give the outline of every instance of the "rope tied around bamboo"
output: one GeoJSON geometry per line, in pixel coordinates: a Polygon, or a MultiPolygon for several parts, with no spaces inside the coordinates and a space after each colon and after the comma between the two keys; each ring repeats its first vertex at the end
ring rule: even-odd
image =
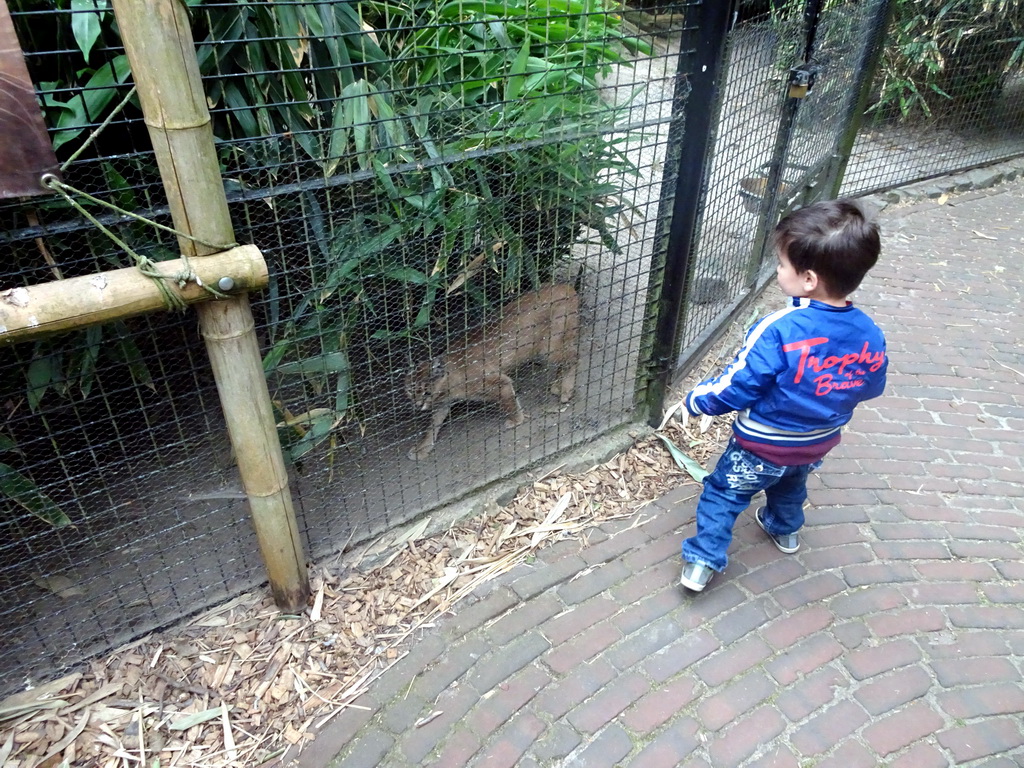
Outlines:
{"type": "Polygon", "coordinates": [[[42,185],[60,195],[77,211],[133,259],[139,272],[156,283],[168,311],[182,311],[188,306],[183,298],[168,285],[168,281],[175,283],[180,291],[191,281],[216,298],[227,298],[226,294],[204,283],[192,267],[187,256],[183,253],[180,258],[186,267],[171,275],[160,272],[155,262],[136,251],[94,216],[71,195],[73,194],[154,228],[211,248],[221,251],[236,247],[238,243],[220,244],[212,243],[151,220],[75,188],[51,174],[45,174],[40,180],[42,185]]]}

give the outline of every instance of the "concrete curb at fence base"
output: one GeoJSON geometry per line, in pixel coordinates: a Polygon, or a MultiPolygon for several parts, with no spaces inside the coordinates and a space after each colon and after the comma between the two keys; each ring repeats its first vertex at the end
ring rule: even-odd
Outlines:
{"type": "Polygon", "coordinates": [[[783,556],[747,514],[738,523],[729,569],[696,596],[678,588],[679,541],[692,530],[695,488],[682,487],[655,502],[644,525],[619,520],[596,531],[588,542],[562,541],[494,582],[411,645],[409,655],[387,672],[353,708],[336,717],[294,763],[302,767],[515,766],[778,768],[856,766],[1010,768],[1024,764],[1024,351],[1024,315],[1019,312],[1024,286],[1024,181],[940,203],[927,201],[882,214],[886,255],[856,298],[886,329],[891,359],[889,390],[863,407],[811,486],[811,510],[800,553],[783,556]]]}
{"type": "Polygon", "coordinates": [[[988,190],[1000,184],[1011,182],[1024,176],[1024,156],[995,164],[952,175],[945,176],[869,195],[865,198],[880,212],[891,205],[898,205],[938,200],[944,195],[951,195],[974,191],[988,190]]]}

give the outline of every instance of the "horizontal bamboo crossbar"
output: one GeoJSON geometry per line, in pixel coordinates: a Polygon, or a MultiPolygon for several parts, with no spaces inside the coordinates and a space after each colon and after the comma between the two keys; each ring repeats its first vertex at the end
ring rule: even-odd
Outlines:
{"type": "MultiPolygon", "coordinates": [[[[47,334],[65,332],[92,325],[110,322],[166,308],[158,284],[134,267],[49,282],[0,292],[0,344],[23,341],[47,334]]],[[[232,285],[226,292],[235,293],[263,289],[268,283],[268,268],[260,250],[254,245],[243,245],[221,252],[185,261],[181,259],[156,263],[156,270],[169,277],[167,284],[189,305],[211,299],[212,295],[194,282],[189,282],[180,290],[172,278],[190,267],[204,284],[216,288],[221,278],[230,277],[232,285]]]]}

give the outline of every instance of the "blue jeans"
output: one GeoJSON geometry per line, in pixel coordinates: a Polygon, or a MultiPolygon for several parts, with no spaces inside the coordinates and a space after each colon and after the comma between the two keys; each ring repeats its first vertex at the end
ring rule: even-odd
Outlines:
{"type": "Polygon", "coordinates": [[[804,525],[803,506],[807,496],[806,481],[809,473],[821,465],[820,461],[808,465],[780,466],[767,461],[744,449],[732,438],[714,470],[704,480],[704,488],[697,507],[697,534],[682,543],[682,554],[685,561],[700,563],[720,572],[726,568],[728,551],[736,518],[748,507],[753,496],[760,491],[765,491],[767,502],[762,520],[768,532],[778,535],[794,533],[804,525]]]}

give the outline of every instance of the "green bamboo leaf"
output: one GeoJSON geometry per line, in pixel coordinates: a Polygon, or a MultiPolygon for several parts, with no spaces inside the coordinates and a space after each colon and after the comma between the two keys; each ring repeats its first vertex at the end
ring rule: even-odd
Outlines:
{"type": "MultiPolygon", "coordinates": [[[[335,103],[332,121],[331,136],[328,146],[328,156],[325,160],[324,167],[325,175],[332,176],[340,161],[341,157],[347,154],[350,137],[352,133],[355,121],[355,115],[352,102],[344,98],[335,103]]],[[[343,89],[343,95],[353,90],[357,83],[353,83],[343,89]]]]}
{"type": "Polygon", "coordinates": [[[139,348],[128,334],[127,328],[119,321],[118,333],[120,337],[114,345],[114,355],[127,365],[134,384],[145,386],[151,390],[156,390],[150,371],[139,348]]]}
{"type": "Polygon", "coordinates": [[[420,211],[427,212],[434,206],[438,199],[436,193],[429,193],[424,195],[407,195],[403,198],[408,204],[420,211]]]}
{"type": "Polygon", "coordinates": [[[101,349],[101,344],[103,337],[103,326],[98,325],[87,328],[85,334],[85,345],[82,352],[78,373],[80,387],[83,397],[88,397],[95,382],[96,372],[96,365],[101,349]]]}
{"type": "Polygon", "coordinates": [[[702,482],[709,472],[688,456],[668,438],[662,434],[657,434],[657,436],[666,446],[670,454],[679,467],[688,473],[696,482],[702,482]]]}
{"type": "Polygon", "coordinates": [[[224,84],[224,103],[230,112],[232,117],[239,125],[243,134],[248,137],[260,136],[258,126],[248,100],[241,92],[234,81],[224,84]]]}
{"type": "Polygon", "coordinates": [[[54,355],[47,355],[33,360],[27,371],[28,387],[26,393],[28,403],[31,410],[36,412],[49,387],[58,376],[55,369],[59,367],[59,363],[54,355]]]}
{"type": "Polygon", "coordinates": [[[101,32],[101,23],[108,5],[107,0],[71,0],[71,22],[72,32],[76,42],[86,61],[89,60],[91,51],[101,32]]]}
{"type": "Polygon", "coordinates": [[[391,200],[398,200],[401,196],[392,179],[384,166],[378,159],[374,158],[372,162],[375,174],[378,180],[391,200]]]}
{"type": "Polygon", "coordinates": [[[321,86],[321,94],[334,96],[341,89],[356,81],[349,49],[349,41],[353,40],[357,29],[343,35],[344,27],[338,24],[337,3],[326,3],[315,6],[305,6],[311,15],[318,14],[322,22],[322,34],[313,35],[326,49],[327,61],[322,61],[316,46],[311,55],[311,62],[318,68],[316,77],[321,86]]]}
{"type": "Polygon", "coordinates": [[[284,357],[294,345],[294,340],[286,337],[277,342],[268,353],[264,356],[263,363],[263,369],[265,374],[269,374],[277,368],[284,357]]]}
{"type": "Polygon", "coordinates": [[[113,202],[121,207],[130,210],[135,210],[138,206],[137,201],[132,187],[123,176],[115,168],[111,162],[102,162],[103,173],[108,187],[111,191],[116,192],[113,202]]]}
{"type": "MultiPolygon", "coordinates": [[[[1024,60],[1024,39],[1023,37],[1015,48],[1005,66],[1005,70],[1010,70],[1023,60],[1024,60]]],[[[1013,42],[1013,40],[1009,40],[1006,42],[1013,42]]]]}
{"type": "Polygon", "coordinates": [[[304,218],[312,231],[312,239],[316,244],[319,251],[319,257],[325,260],[330,260],[330,239],[327,222],[316,195],[311,190],[302,192],[302,201],[308,212],[304,218]]]}
{"type": "Polygon", "coordinates": [[[343,413],[347,412],[350,402],[351,378],[348,372],[341,372],[338,377],[335,399],[335,409],[336,413],[343,413]]]}
{"type": "Polygon", "coordinates": [[[518,99],[523,89],[528,62],[530,59],[530,45],[529,40],[525,40],[522,46],[511,66],[509,72],[509,76],[506,84],[504,98],[507,103],[518,99]]]}
{"type": "Polygon", "coordinates": [[[281,41],[287,46],[289,57],[287,64],[297,67],[301,65],[307,50],[306,28],[295,5],[288,3],[275,3],[273,7],[275,13],[281,41]]]}
{"type": "Polygon", "coordinates": [[[305,81],[299,72],[292,70],[287,70],[282,73],[282,78],[290,100],[286,100],[283,95],[274,94],[274,101],[284,105],[278,111],[293,116],[284,123],[291,132],[299,131],[312,125],[314,118],[314,111],[308,100],[310,95],[305,81]]]}
{"type": "Polygon", "coordinates": [[[411,267],[401,267],[389,271],[384,275],[388,278],[399,281],[412,284],[423,285],[429,282],[428,276],[423,272],[411,267]]]}
{"type": "Polygon", "coordinates": [[[412,327],[416,329],[421,329],[429,325],[432,307],[432,303],[424,303],[420,308],[414,321],[412,327]]]}
{"type": "Polygon", "coordinates": [[[350,370],[350,366],[347,355],[342,351],[327,353],[293,362],[281,364],[276,367],[276,372],[285,375],[317,375],[346,372],[350,370]]]}
{"type": "Polygon", "coordinates": [[[343,291],[343,295],[358,286],[358,276],[351,280],[353,274],[368,256],[361,248],[344,251],[344,256],[339,265],[332,269],[325,280],[318,297],[318,301],[322,304],[336,292],[339,288],[348,287],[349,291],[343,291]]]}
{"type": "MultiPolygon", "coordinates": [[[[246,88],[263,87],[267,81],[266,72],[279,70],[278,51],[272,40],[266,44],[256,43],[250,43],[244,44],[242,50],[238,52],[237,64],[242,70],[255,76],[252,80],[257,79],[261,82],[246,82],[246,88]]],[[[251,39],[262,37],[259,30],[274,30],[274,23],[272,10],[264,5],[256,5],[242,37],[251,39]]]]}
{"type": "Polygon", "coordinates": [[[403,232],[403,227],[398,224],[392,224],[383,232],[368,240],[359,247],[360,253],[367,254],[374,254],[382,251],[400,237],[403,232]]]}
{"type": "Polygon", "coordinates": [[[83,96],[87,114],[94,123],[117,93],[115,85],[124,83],[130,73],[130,66],[126,55],[119,55],[106,64],[102,65],[89,79],[83,89],[83,96]]]}
{"type": "Polygon", "coordinates": [[[17,443],[11,438],[0,432],[0,452],[6,452],[11,451],[21,453],[20,449],[18,449],[17,443]]]}
{"type": "Polygon", "coordinates": [[[202,74],[209,74],[212,68],[219,65],[221,61],[234,59],[235,45],[232,41],[241,40],[250,9],[240,5],[232,13],[212,15],[210,31],[203,43],[197,49],[197,60],[202,74]]]}
{"type": "Polygon", "coordinates": [[[379,341],[394,341],[412,338],[412,329],[407,327],[396,331],[390,331],[386,329],[380,329],[374,332],[370,338],[379,341]]]}
{"type": "Polygon", "coordinates": [[[331,411],[331,412],[314,417],[308,424],[308,429],[305,435],[294,443],[288,449],[288,456],[293,463],[308,453],[314,448],[328,438],[331,433],[345,415],[331,411]]]}
{"type": "Polygon", "coordinates": [[[384,70],[383,64],[388,61],[389,57],[372,38],[363,27],[363,21],[355,9],[356,3],[344,2],[328,4],[336,10],[339,24],[350,48],[350,53],[359,53],[359,60],[370,63],[376,74],[383,74],[384,70]]]}
{"type": "Polygon", "coordinates": [[[53,139],[54,150],[79,136],[92,123],[97,122],[99,117],[117,94],[116,84],[123,83],[130,72],[127,56],[120,55],[101,67],[93,74],[82,88],[81,93],[74,96],[63,105],[49,100],[45,102],[48,107],[56,106],[63,109],[56,123],[57,130],[53,139]]]}
{"type": "Polygon", "coordinates": [[[360,79],[346,89],[350,94],[343,93],[343,98],[350,99],[351,118],[353,141],[358,163],[361,169],[366,170],[369,164],[370,138],[370,126],[371,116],[368,97],[372,87],[366,80],[360,79]]]}
{"type": "Polygon", "coordinates": [[[0,463],[0,495],[19,505],[31,514],[57,528],[69,525],[71,521],[52,499],[40,491],[36,484],[6,464],[0,463]]]}
{"type": "Polygon", "coordinates": [[[501,47],[506,48],[512,48],[514,44],[509,36],[506,26],[502,21],[492,21],[487,24],[488,28],[492,35],[501,47]]]}
{"type": "Polygon", "coordinates": [[[302,14],[303,20],[312,38],[322,40],[328,35],[335,35],[333,12],[328,4],[320,5],[311,5],[303,4],[298,7],[298,12],[302,14]]]}
{"type": "Polygon", "coordinates": [[[315,161],[319,161],[322,157],[322,151],[320,147],[320,131],[291,130],[290,136],[308,156],[315,161]]]}
{"type": "MultiPolygon", "coordinates": [[[[566,70],[559,68],[548,62],[534,58],[531,62],[531,69],[535,72],[527,77],[524,86],[525,94],[530,95],[537,91],[557,91],[561,89],[561,85],[569,75],[566,70]]],[[[565,112],[565,106],[563,102],[559,111],[565,112]]],[[[585,86],[584,81],[579,84],[585,86]]]]}

